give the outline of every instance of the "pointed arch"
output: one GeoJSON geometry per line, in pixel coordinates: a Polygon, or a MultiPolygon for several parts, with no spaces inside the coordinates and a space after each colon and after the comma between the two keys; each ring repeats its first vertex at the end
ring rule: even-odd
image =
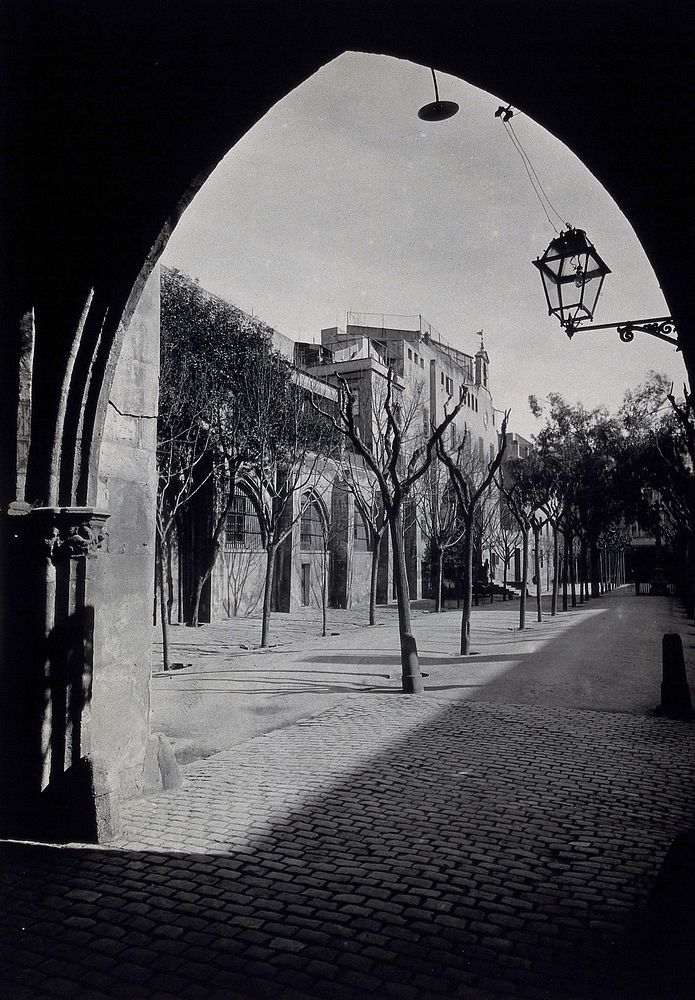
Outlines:
{"type": "Polygon", "coordinates": [[[300,524],[300,551],[306,552],[323,550],[329,526],[329,517],[323,500],[316,491],[310,490],[304,494],[301,501],[302,509],[300,524]]]}
{"type": "Polygon", "coordinates": [[[247,477],[242,477],[236,481],[233,488],[234,494],[227,516],[225,527],[224,548],[226,552],[243,551],[261,551],[264,547],[258,491],[247,477]]]}

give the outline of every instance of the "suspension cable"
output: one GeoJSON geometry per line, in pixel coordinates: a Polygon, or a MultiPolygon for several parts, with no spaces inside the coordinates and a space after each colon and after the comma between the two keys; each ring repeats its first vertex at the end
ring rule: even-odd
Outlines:
{"type": "Polygon", "coordinates": [[[506,114],[501,118],[508,138],[520,157],[535,195],[539,202],[548,222],[554,231],[559,235],[559,231],[550,214],[551,211],[562,225],[569,226],[557,210],[547,194],[531,160],[522,143],[510,122],[513,113],[510,105],[507,109],[499,108],[496,116],[499,117],[501,111],[506,110],[506,114]]]}
{"type": "Polygon", "coordinates": [[[531,160],[521,142],[514,129],[512,122],[510,120],[507,124],[519,147],[523,152],[533,174],[536,179],[545,199],[557,218],[563,225],[567,225],[566,221],[557,210],[544,189],[531,160]]]}

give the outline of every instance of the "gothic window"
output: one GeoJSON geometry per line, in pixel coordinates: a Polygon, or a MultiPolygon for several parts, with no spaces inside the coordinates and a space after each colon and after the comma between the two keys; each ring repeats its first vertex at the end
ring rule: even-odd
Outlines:
{"type": "Polygon", "coordinates": [[[258,550],[263,548],[259,519],[250,497],[242,492],[237,492],[233,500],[231,508],[227,515],[225,530],[225,549],[229,551],[238,550],[258,550]]]}
{"type": "Polygon", "coordinates": [[[300,549],[303,551],[311,551],[322,550],[324,543],[323,518],[319,504],[315,499],[308,503],[303,512],[301,518],[300,541],[300,549]]]}
{"type": "Polygon", "coordinates": [[[366,522],[359,508],[355,504],[354,513],[354,551],[371,551],[372,547],[370,537],[370,533],[366,522]]]}

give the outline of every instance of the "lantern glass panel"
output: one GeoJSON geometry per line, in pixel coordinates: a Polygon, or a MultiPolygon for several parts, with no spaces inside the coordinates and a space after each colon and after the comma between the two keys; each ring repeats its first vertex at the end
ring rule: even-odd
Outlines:
{"type": "Polygon", "coordinates": [[[562,233],[551,242],[544,255],[533,263],[541,272],[549,313],[557,316],[562,325],[592,318],[605,275],[610,271],[587,239],[584,231],[571,229],[562,233]]]}
{"type": "Polygon", "coordinates": [[[603,282],[603,275],[596,274],[588,276],[583,287],[583,300],[582,304],[588,318],[593,318],[593,315],[603,282]]]}

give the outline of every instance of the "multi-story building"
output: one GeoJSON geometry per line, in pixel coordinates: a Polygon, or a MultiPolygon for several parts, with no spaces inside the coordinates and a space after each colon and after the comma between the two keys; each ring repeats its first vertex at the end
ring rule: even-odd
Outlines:
{"type": "MultiPolygon", "coordinates": [[[[274,347],[294,362],[297,380],[329,405],[337,400],[339,375],[351,386],[362,437],[369,445],[376,431],[390,376],[395,405],[410,407],[413,429],[421,435],[442,418],[446,409],[463,397],[464,405],[451,428],[449,444],[456,446],[465,436],[476,459],[485,464],[497,453],[498,417],[493,407],[489,383],[489,358],[481,339],[475,355],[454,348],[420,317],[370,317],[349,314],[345,330],[334,328],[321,330],[320,344],[293,341],[274,332],[274,347]]],[[[288,538],[278,550],[273,597],[273,609],[283,611],[321,604],[324,578],[328,581],[329,604],[340,608],[369,602],[372,547],[368,527],[334,460],[327,461],[318,477],[293,499],[287,518],[296,519],[288,538]]],[[[257,488],[249,476],[239,476],[220,551],[201,603],[201,621],[261,612],[265,560],[260,531],[257,488]]],[[[174,573],[174,613],[184,617],[198,563],[197,548],[209,533],[217,503],[212,478],[183,515],[174,573]]],[[[411,599],[423,597],[423,565],[428,547],[412,508],[405,516],[405,541],[411,599]]],[[[390,541],[386,533],[381,544],[377,582],[377,603],[386,603],[394,596],[390,541]]]]}
{"type": "MultiPolygon", "coordinates": [[[[391,370],[393,389],[400,395],[402,408],[417,411],[414,420],[416,428],[426,432],[443,418],[446,410],[463,398],[465,403],[452,425],[448,444],[455,446],[466,437],[472,454],[482,468],[495,457],[498,446],[498,414],[493,405],[490,387],[490,362],[480,333],[480,343],[475,354],[468,354],[452,346],[421,316],[400,316],[348,313],[345,330],[335,327],[321,330],[321,345],[298,343],[294,361],[312,375],[334,384],[341,376],[356,396],[360,431],[365,441],[370,441],[384,400],[386,379],[391,370]]],[[[406,557],[411,598],[418,599],[428,594],[428,581],[423,572],[428,543],[412,510],[405,518],[406,557]]]]}

